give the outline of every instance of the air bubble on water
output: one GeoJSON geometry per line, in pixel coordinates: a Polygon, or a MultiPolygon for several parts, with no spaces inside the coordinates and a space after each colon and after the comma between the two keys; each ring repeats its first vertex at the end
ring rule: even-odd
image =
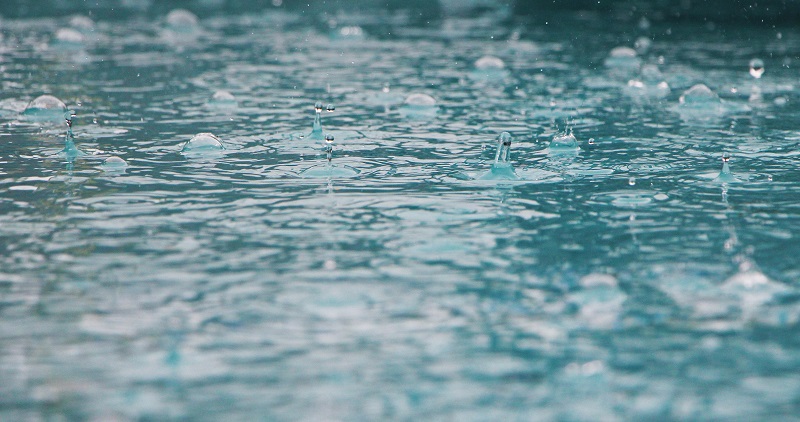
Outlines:
{"type": "Polygon", "coordinates": [[[217,90],[212,96],[212,100],[222,102],[235,102],[236,98],[229,92],[224,90],[217,90]]]}
{"type": "Polygon", "coordinates": [[[504,61],[496,56],[487,55],[478,59],[474,64],[474,70],[469,75],[473,80],[489,82],[494,81],[499,81],[505,79],[508,74],[504,61]]]}
{"type": "Polygon", "coordinates": [[[404,104],[409,106],[420,107],[434,107],[436,104],[436,100],[431,96],[427,94],[419,93],[410,94],[405,100],[404,104]]]}
{"type": "Polygon", "coordinates": [[[749,72],[752,77],[756,79],[760,79],[764,73],[765,69],[763,60],[755,58],[750,61],[749,66],[749,72]]]}
{"type": "Polygon", "coordinates": [[[229,92],[224,90],[219,90],[213,93],[211,98],[208,102],[208,106],[215,108],[235,108],[238,104],[235,96],[229,92]]]}
{"type": "Polygon", "coordinates": [[[67,109],[66,105],[59,99],[51,95],[45,94],[36,98],[29,103],[23,112],[23,114],[26,118],[37,121],[42,121],[61,122],[67,109]]]}
{"type": "Polygon", "coordinates": [[[422,93],[412,93],[404,100],[403,104],[399,109],[400,114],[407,118],[420,119],[433,118],[438,112],[438,108],[436,104],[436,100],[430,95],[422,93]]]}
{"type": "Polygon", "coordinates": [[[102,164],[101,167],[104,171],[112,173],[115,172],[120,172],[125,170],[128,166],[127,162],[123,159],[117,156],[112,156],[105,159],[102,164]]]}
{"type": "Polygon", "coordinates": [[[61,48],[79,48],[83,47],[85,39],[84,35],[76,30],[71,28],[60,28],[55,33],[53,42],[54,46],[61,48]]]}
{"type": "Polygon", "coordinates": [[[183,145],[181,152],[184,153],[208,152],[215,151],[220,151],[225,149],[220,139],[211,133],[199,133],[194,136],[187,142],[183,145]]]}
{"type": "Polygon", "coordinates": [[[196,31],[198,28],[198,24],[199,20],[195,14],[185,9],[174,9],[167,14],[166,21],[167,28],[177,33],[190,33],[196,31]]]}
{"type": "Polygon", "coordinates": [[[328,104],[326,107],[326,111],[329,112],[334,112],[335,110],[335,106],[332,104],[328,104]]]}
{"type": "Polygon", "coordinates": [[[707,86],[703,84],[696,84],[684,92],[679,98],[679,102],[682,106],[696,108],[703,108],[711,106],[716,107],[721,103],[720,97],[707,86]]]}
{"type": "Polygon", "coordinates": [[[642,96],[656,98],[663,98],[670,94],[670,88],[659,68],[655,65],[648,64],[641,67],[640,73],[638,79],[633,79],[628,82],[628,92],[632,95],[642,96]]]}
{"type": "Polygon", "coordinates": [[[505,68],[505,63],[500,58],[493,56],[487,55],[480,58],[476,61],[474,65],[476,69],[483,70],[497,69],[501,69],[505,68]]]}
{"type": "Polygon", "coordinates": [[[594,145],[595,143],[595,139],[593,138],[591,138],[587,141],[589,145],[594,145]]]}
{"type": "Polygon", "coordinates": [[[604,64],[607,68],[620,71],[631,72],[639,69],[641,62],[635,50],[629,47],[620,46],[611,50],[607,58],[605,59],[604,64]]]}
{"type": "Polygon", "coordinates": [[[94,30],[95,28],[95,22],[90,18],[86,16],[80,15],[75,15],[70,18],[69,23],[70,27],[78,30],[85,34],[94,30]]]}

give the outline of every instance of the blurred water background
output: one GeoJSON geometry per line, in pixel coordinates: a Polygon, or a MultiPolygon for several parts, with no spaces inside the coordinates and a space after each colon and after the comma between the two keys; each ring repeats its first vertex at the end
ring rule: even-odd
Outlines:
{"type": "Polygon", "coordinates": [[[33,2],[11,0],[0,7],[0,421],[496,420],[793,420],[800,410],[800,268],[799,93],[800,35],[793,3],[765,2],[760,6],[618,1],[602,7],[589,3],[472,1],[408,2],[177,1],[33,2]]]}

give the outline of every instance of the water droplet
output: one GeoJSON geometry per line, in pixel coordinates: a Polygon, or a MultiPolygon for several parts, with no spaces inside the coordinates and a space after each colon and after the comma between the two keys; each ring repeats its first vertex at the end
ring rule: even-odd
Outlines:
{"type": "Polygon", "coordinates": [[[326,107],[326,111],[329,112],[334,112],[335,110],[335,106],[332,104],[328,104],[326,107]]]}
{"type": "Polygon", "coordinates": [[[628,181],[629,186],[635,186],[636,184],[636,179],[634,177],[630,177],[628,181]]]}
{"type": "Polygon", "coordinates": [[[764,66],[764,62],[760,59],[755,58],[751,60],[749,64],[749,72],[752,77],[757,79],[761,78],[765,70],[764,66]]]}

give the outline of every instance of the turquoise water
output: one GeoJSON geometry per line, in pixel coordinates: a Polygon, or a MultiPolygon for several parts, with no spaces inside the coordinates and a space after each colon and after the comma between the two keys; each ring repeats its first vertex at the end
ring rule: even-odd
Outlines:
{"type": "Polygon", "coordinates": [[[191,15],[92,22],[44,18],[0,20],[0,125],[0,420],[525,420],[785,420],[800,412],[800,314],[798,124],[798,29],[639,21],[639,17],[569,14],[526,20],[490,13],[415,25],[408,15],[315,15],[267,9],[264,13],[206,16],[193,25],[191,15]],[[50,93],[75,112],[69,140],[62,110],[24,112],[29,101],[50,93]],[[495,163],[499,135],[506,130],[513,138],[508,162],[495,163]],[[317,101],[323,133],[335,136],[330,146],[311,135],[317,101]],[[755,78],[748,67],[752,58],[763,59],[764,73],[755,78]]]}

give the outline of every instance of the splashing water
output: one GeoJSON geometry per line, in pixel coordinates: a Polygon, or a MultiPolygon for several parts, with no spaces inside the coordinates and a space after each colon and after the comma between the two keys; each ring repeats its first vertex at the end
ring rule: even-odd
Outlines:
{"type": "Polygon", "coordinates": [[[575,136],[570,132],[565,133],[560,133],[553,136],[548,148],[548,153],[558,155],[562,154],[566,155],[577,154],[580,150],[578,142],[575,136]]]}
{"type": "Polygon", "coordinates": [[[491,166],[490,170],[483,175],[479,177],[479,180],[489,180],[493,181],[500,180],[520,180],[520,177],[516,173],[510,161],[510,150],[513,137],[507,132],[502,132],[498,137],[495,159],[491,166]]]}
{"type": "Polygon", "coordinates": [[[333,150],[334,136],[329,134],[325,136],[325,141],[324,150],[326,154],[326,163],[322,165],[316,165],[305,170],[300,173],[300,177],[305,178],[324,178],[328,179],[345,178],[350,178],[359,174],[359,170],[346,165],[336,164],[333,163],[333,150]]]}

